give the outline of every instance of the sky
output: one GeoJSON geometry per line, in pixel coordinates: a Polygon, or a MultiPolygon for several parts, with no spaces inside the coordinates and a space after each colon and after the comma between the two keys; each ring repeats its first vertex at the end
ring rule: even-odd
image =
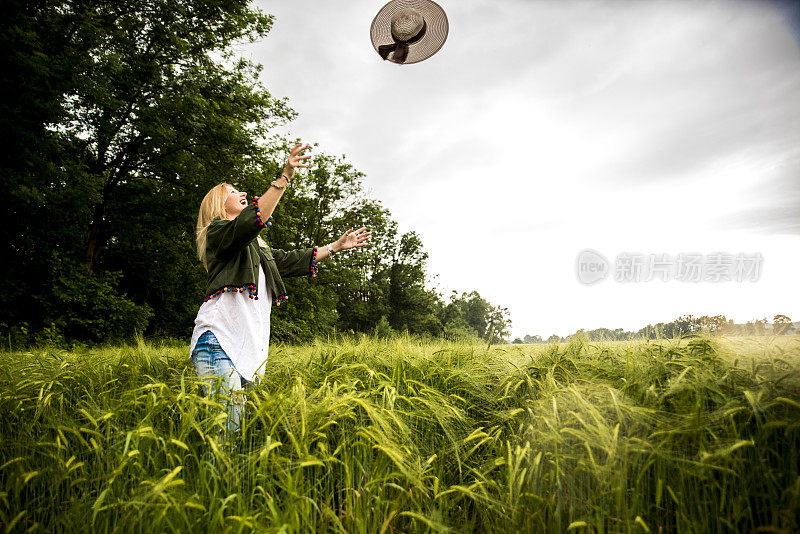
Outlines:
{"type": "Polygon", "coordinates": [[[510,311],[512,339],[528,334],[546,337],[603,327],[634,330],[683,315],[724,315],[739,322],[782,314],[800,321],[800,99],[800,45],[795,4],[766,2],[460,0],[438,2],[447,14],[450,30],[444,46],[431,58],[409,66],[384,62],[372,47],[368,30],[383,1],[350,0],[346,2],[277,0],[255,4],[276,19],[267,38],[238,48],[241,55],[264,65],[261,80],[274,97],[286,97],[299,116],[280,131],[318,145],[321,152],[343,156],[365,175],[365,186],[391,213],[401,232],[417,231],[429,256],[430,285],[443,293],[477,290],[485,299],[510,311]],[[648,281],[625,272],[625,257],[645,261],[654,254],[678,268],[678,257],[700,257],[702,279],[670,274],[648,281]],[[733,258],[743,253],[758,265],[745,279],[713,281],[713,258],[733,258]],[[607,278],[591,284],[581,281],[579,255],[588,248],[606,258],[607,278]]]}

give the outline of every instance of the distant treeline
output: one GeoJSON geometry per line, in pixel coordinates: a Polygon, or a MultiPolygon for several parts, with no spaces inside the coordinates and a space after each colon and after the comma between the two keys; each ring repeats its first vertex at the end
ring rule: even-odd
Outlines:
{"type": "Polygon", "coordinates": [[[581,337],[591,341],[612,340],[618,340],[678,338],[684,335],[703,332],[714,334],[731,336],[742,335],[785,335],[797,333],[797,329],[790,318],[785,315],[775,315],[771,324],[766,318],[753,320],[743,324],[737,324],[723,315],[695,317],[691,315],[685,315],[667,323],[650,324],[636,332],[626,331],[620,328],[613,330],[605,328],[589,330],[580,329],[573,334],[561,338],[555,334],[544,340],[540,335],[526,335],[522,338],[515,338],[513,343],[538,343],[565,342],[576,337],[581,337]]]}
{"type": "MultiPolygon", "coordinates": [[[[0,128],[4,150],[0,156],[0,183],[8,198],[0,226],[8,255],[2,264],[0,323],[12,348],[34,343],[93,342],[128,339],[135,333],[156,337],[188,338],[204,294],[206,275],[195,251],[195,226],[200,202],[209,189],[223,180],[252,195],[263,193],[283,165],[289,140],[275,137],[273,129],[297,116],[284,99],[274,98],[258,80],[261,66],[233,55],[234,44],[266,37],[274,18],[256,11],[248,0],[180,2],[176,0],[55,2],[6,1],[0,35],[4,51],[0,128]]],[[[490,304],[475,291],[444,296],[425,286],[427,254],[416,232],[400,233],[388,210],[364,191],[363,175],[344,160],[315,150],[312,168],[296,178],[274,213],[275,225],[262,235],[272,247],[287,249],[330,243],[349,227],[365,226],[374,233],[370,246],[340,255],[321,265],[318,278],[288,280],[289,302],[272,313],[272,338],[281,341],[297,341],[337,332],[371,332],[382,336],[398,330],[425,336],[494,338],[509,336],[509,310],[490,304]]]]}

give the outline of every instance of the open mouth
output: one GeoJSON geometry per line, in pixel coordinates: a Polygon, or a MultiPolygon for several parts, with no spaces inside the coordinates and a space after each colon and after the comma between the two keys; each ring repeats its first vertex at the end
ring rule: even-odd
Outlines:
{"type": "Polygon", "coordinates": [[[245,199],[243,199],[239,202],[243,205],[246,206],[246,204],[247,204],[245,199]]]}

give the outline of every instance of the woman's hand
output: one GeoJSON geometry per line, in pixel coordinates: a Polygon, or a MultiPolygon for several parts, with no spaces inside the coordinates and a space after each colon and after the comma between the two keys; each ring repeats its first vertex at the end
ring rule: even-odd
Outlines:
{"type": "Polygon", "coordinates": [[[291,180],[295,171],[295,167],[302,167],[307,168],[310,166],[301,162],[306,160],[312,157],[311,155],[300,155],[303,151],[309,148],[309,144],[304,146],[299,142],[291,151],[282,174],[287,176],[287,179],[291,180]]]}
{"type": "Polygon", "coordinates": [[[362,227],[355,231],[354,232],[351,226],[332,246],[335,252],[350,249],[356,247],[361,247],[366,246],[368,240],[371,235],[371,232],[366,232],[366,227],[362,227]]]}

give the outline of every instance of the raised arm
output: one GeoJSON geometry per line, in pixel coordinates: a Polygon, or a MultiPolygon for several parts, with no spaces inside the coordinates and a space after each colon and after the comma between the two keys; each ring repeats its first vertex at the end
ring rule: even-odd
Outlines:
{"type": "Polygon", "coordinates": [[[300,155],[303,151],[309,148],[309,146],[298,143],[291,151],[286,164],[282,172],[281,177],[274,181],[264,194],[258,198],[257,203],[260,211],[259,215],[262,221],[266,221],[272,214],[276,206],[293,177],[296,167],[301,167],[308,168],[309,165],[301,162],[312,157],[309,155],[300,155]]]}

